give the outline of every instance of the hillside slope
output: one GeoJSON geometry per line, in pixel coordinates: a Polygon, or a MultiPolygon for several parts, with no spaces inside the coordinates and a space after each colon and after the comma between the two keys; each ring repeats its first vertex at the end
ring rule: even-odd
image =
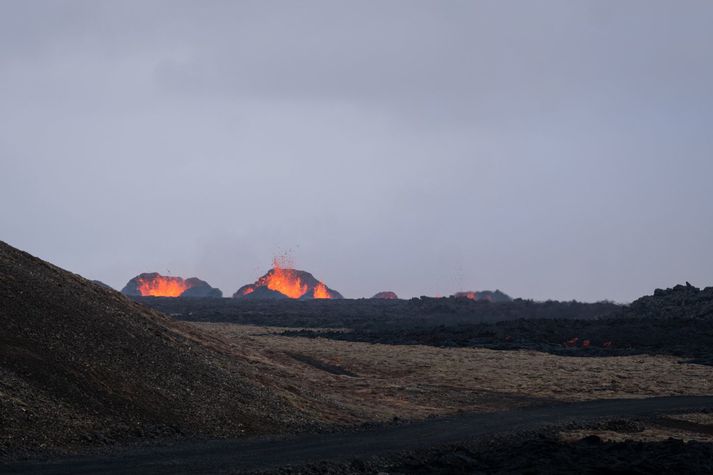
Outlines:
{"type": "Polygon", "coordinates": [[[251,363],[231,355],[224,343],[186,324],[171,321],[161,314],[131,301],[120,294],[45,262],[0,241],[0,456],[10,457],[39,450],[64,451],[80,447],[148,438],[186,436],[234,436],[283,430],[301,423],[299,412],[269,388],[269,383],[251,363]]]}

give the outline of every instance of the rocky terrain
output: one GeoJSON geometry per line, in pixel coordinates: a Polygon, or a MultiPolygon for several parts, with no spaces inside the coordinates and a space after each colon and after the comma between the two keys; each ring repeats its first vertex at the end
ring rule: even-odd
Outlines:
{"type": "MultiPolygon", "coordinates": [[[[605,302],[596,303],[479,299],[465,295],[442,298],[390,299],[275,299],[126,296],[0,243],[0,460],[94,451],[96,461],[42,464],[48,473],[65,473],[63,467],[85,467],[91,474],[98,464],[110,463],[116,473],[124,472],[123,460],[112,455],[137,449],[135,461],[150,473],[155,459],[173,468],[172,449],[196,467],[229,466],[244,435],[247,446],[273,453],[276,442],[294,448],[291,457],[308,463],[275,469],[271,473],[493,473],[648,472],[656,468],[687,473],[710,473],[713,421],[702,412],[640,422],[625,420],[617,427],[592,426],[583,422],[467,442],[467,437],[441,430],[430,447],[412,450],[423,435],[408,429],[443,424],[437,418],[454,417],[446,426],[470,432],[469,417],[482,417],[499,427],[504,416],[519,424],[519,410],[542,411],[561,423],[562,403],[586,405],[591,401],[643,408],[652,397],[700,397],[712,394],[713,290],[681,285],[646,296],[626,306],[605,302]],[[342,439],[363,444],[361,456],[347,461],[317,461],[341,456],[339,447],[328,444],[342,439]],[[408,450],[371,457],[372,437],[358,435],[372,429],[376,438],[408,450]],[[317,431],[326,448],[316,447],[304,431],[317,431]],[[387,435],[402,426],[412,440],[387,435]],[[268,442],[250,435],[281,434],[268,442]],[[203,452],[214,448],[221,458],[214,460],[203,452]]],[[[33,473],[40,465],[32,460],[13,465],[21,473],[33,473]]],[[[254,458],[246,467],[268,466],[272,460],[254,458]]]]}
{"type": "Polygon", "coordinates": [[[701,364],[713,364],[713,287],[701,289],[688,285],[678,285],[669,289],[657,289],[653,295],[643,297],[626,306],[604,302],[590,304],[575,302],[536,302],[517,299],[511,302],[496,303],[459,298],[423,298],[407,300],[384,300],[372,299],[315,302],[245,303],[222,301],[185,301],[181,299],[145,299],[141,301],[183,320],[202,322],[221,322],[299,328],[284,331],[283,335],[396,345],[427,345],[441,347],[466,347],[505,350],[534,350],[558,355],[590,357],[644,354],[678,356],[701,364]]]}
{"type": "Polygon", "coordinates": [[[91,282],[0,242],[0,436],[0,458],[19,456],[25,453],[58,452],[117,443],[131,443],[143,440],[192,436],[219,437],[289,430],[303,424],[302,413],[274,389],[249,362],[231,355],[222,342],[192,326],[173,321],[152,309],[135,303],[117,292],[91,282]]]}
{"type": "Polygon", "coordinates": [[[589,320],[606,316],[620,310],[622,306],[607,302],[591,303],[550,301],[544,302],[516,299],[511,302],[492,303],[486,300],[477,301],[454,297],[440,298],[424,297],[407,300],[379,299],[299,300],[283,299],[279,301],[234,299],[194,299],[147,297],[133,297],[136,301],[170,315],[175,319],[198,322],[215,322],[307,328],[313,327],[322,328],[376,329],[401,328],[423,328],[489,322],[517,321],[527,319],[589,320]]]}
{"type": "Polygon", "coordinates": [[[699,289],[692,286],[679,285],[639,299],[627,306],[610,303],[539,302],[517,299],[507,302],[476,301],[458,297],[402,300],[365,299],[355,300],[299,302],[243,302],[226,299],[212,301],[200,300],[144,298],[140,301],[182,320],[200,322],[215,322],[287,327],[283,334],[296,337],[327,338],[347,341],[399,345],[425,345],[441,347],[484,348],[502,350],[531,350],[566,356],[617,356],[642,354],[675,356],[706,364],[713,362],[713,288],[699,289]]]}
{"type": "MultiPolygon", "coordinates": [[[[528,349],[569,356],[605,356],[643,354],[680,356],[704,364],[713,364],[713,286],[702,290],[689,285],[679,285],[669,289],[655,291],[654,295],[642,297],[629,305],[592,319],[570,318],[545,319],[539,318],[492,322],[445,325],[434,323],[431,327],[379,326],[369,327],[362,325],[349,332],[318,333],[318,336],[355,341],[364,341],[393,344],[422,344],[446,347],[476,347],[506,350],[528,349]]],[[[290,334],[309,336],[309,330],[290,334]]]]}

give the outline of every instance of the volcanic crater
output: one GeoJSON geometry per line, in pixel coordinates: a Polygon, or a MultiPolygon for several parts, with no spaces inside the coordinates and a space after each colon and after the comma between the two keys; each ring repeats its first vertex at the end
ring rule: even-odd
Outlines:
{"type": "Polygon", "coordinates": [[[133,296],[176,297],[205,297],[222,298],[222,291],[209,285],[208,283],[195,277],[185,279],[175,276],[164,276],[155,272],[153,273],[143,273],[131,279],[121,291],[124,295],[133,296]]]}
{"type": "Polygon", "coordinates": [[[322,299],[343,299],[342,295],[335,290],[328,287],[322,282],[314,277],[311,273],[301,270],[294,269],[280,264],[276,258],[273,262],[273,268],[252,284],[244,285],[233,294],[233,298],[237,299],[260,300],[293,299],[305,300],[322,299]]]}

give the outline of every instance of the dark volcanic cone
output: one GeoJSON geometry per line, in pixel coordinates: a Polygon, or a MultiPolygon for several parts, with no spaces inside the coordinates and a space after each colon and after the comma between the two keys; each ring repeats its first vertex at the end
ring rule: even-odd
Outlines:
{"type": "Polygon", "coordinates": [[[36,450],[62,450],[148,438],[174,438],[182,434],[191,437],[235,437],[245,434],[270,432],[295,426],[301,419],[300,404],[293,405],[254,363],[234,353],[215,338],[190,325],[175,321],[147,307],[134,303],[118,292],[105,288],[29,255],[0,241],[0,411],[0,458],[36,450]]]}
{"type": "Polygon", "coordinates": [[[379,299],[394,300],[398,299],[398,297],[396,293],[392,291],[381,291],[383,292],[379,292],[372,297],[370,298],[375,299],[379,299]]]}
{"type": "Polygon", "coordinates": [[[135,296],[181,297],[213,297],[218,298],[222,297],[222,293],[219,289],[211,287],[208,283],[200,279],[193,277],[185,280],[181,277],[165,276],[155,273],[143,273],[131,279],[121,291],[124,295],[135,296]]]}
{"type": "Polygon", "coordinates": [[[240,288],[233,296],[235,298],[239,298],[247,300],[286,300],[291,298],[275,290],[271,290],[265,286],[256,287],[251,283],[240,288]]]}
{"type": "Polygon", "coordinates": [[[486,290],[484,291],[470,291],[458,292],[453,295],[453,297],[458,298],[463,298],[476,301],[505,302],[509,302],[512,301],[512,298],[499,290],[493,291],[486,290]]]}
{"type": "Polygon", "coordinates": [[[270,270],[253,284],[244,285],[233,294],[233,298],[242,299],[285,299],[285,298],[306,300],[315,299],[339,299],[343,298],[340,293],[328,287],[309,273],[305,271],[281,267],[275,263],[275,267],[270,270]]]}

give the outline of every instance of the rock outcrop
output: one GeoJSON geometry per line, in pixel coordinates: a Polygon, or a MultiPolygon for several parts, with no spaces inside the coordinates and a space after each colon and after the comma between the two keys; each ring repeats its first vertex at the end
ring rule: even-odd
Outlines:
{"type": "Polygon", "coordinates": [[[672,288],[655,290],[653,295],[641,297],[630,304],[622,314],[628,316],[634,315],[641,318],[665,318],[669,319],[698,318],[713,318],[713,287],[708,287],[702,290],[686,282],[686,285],[677,285],[672,288]]]}

